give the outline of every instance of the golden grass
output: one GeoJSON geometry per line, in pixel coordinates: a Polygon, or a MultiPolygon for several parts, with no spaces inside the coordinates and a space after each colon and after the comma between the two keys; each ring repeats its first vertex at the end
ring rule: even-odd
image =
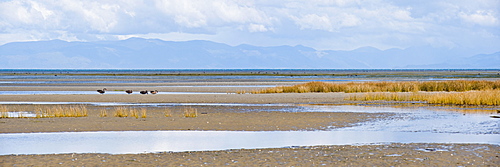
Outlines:
{"type": "Polygon", "coordinates": [[[165,117],[171,117],[172,115],[172,111],[169,109],[165,109],[164,112],[163,111],[165,117]]]}
{"type": "Polygon", "coordinates": [[[198,116],[197,109],[188,107],[189,108],[184,108],[184,117],[188,117],[193,118],[198,116]]]}
{"type": "Polygon", "coordinates": [[[0,112],[4,113],[2,112],[8,112],[8,110],[7,106],[1,105],[0,106],[0,112]]]}
{"type": "Polygon", "coordinates": [[[114,116],[117,117],[128,117],[128,113],[126,109],[127,108],[121,107],[116,107],[114,112],[114,116]]]}
{"type": "MultiPolygon", "coordinates": [[[[83,105],[78,105],[76,106],[72,105],[68,106],[62,105],[37,105],[29,107],[23,106],[0,105],[0,118],[29,118],[24,111],[33,111],[35,116],[29,116],[32,118],[43,118],[66,117],[88,117],[88,111],[87,106],[83,105]],[[19,112],[13,115],[16,116],[9,116],[9,112],[19,112]]],[[[144,118],[148,118],[148,109],[144,107],[138,108],[121,106],[108,109],[104,108],[92,109],[99,117],[127,117],[144,118]]],[[[186,108],[183,115],[179,114],[180,117],[197,117],[198,115],[197,110],[192,108],[186,108]]],[[[166,117],[172,117],[172,110],[170,109],[163,110],[163,115],[166,117]]],[[[161,112],[160,114],[156,116],[161,116],[161,112]]]]}
{"type": "MultiPolygon", "coordinates": [[[[493,90],[500,89],[500,80],[493,81],[463,80],[455,80],[451,81],[412,81],[390,82],[366,82],[334,83],[319,82],[315,81],[297,85],[289,86],[282,86],[260,90],[250,92],[255,94],[268,93],[299,93],[322,92],[328,93],[329,92],[343,92],[347,93],[364,92],[407,92],[430,91],[457,91],[459,92],[477,90],[493,90]]],[[[241,94],[242,92],[236,92],[241,94]]]]}
{"type": "Polygon", "coordinates": [[[133,108],[129,110],[130,115],[129,113],[129,115],[132,117],[139,118],[139,113],[137,109],[133,108]]]}
{"type": "Polygon", "coordinates": [[[424,101],[431,104],[444,104],[467,105],[500,105],[500,90],[495,90],[474,91],[460,92],[435,92],[431,93],[427,92],[409,93],[368,93],[361,95],[351,95],[344,100],[369,101],[381,100],[392,101],[424,101]]]}
{"type": "Polygon", "coordinates": [[[107,117],[108,115],[107,110],[105,109],[100,109],[99,112],[100,113],[99,116],[102,117],[107,117]]]}
{"type": "Polygon", "coordinates": [[[147,109],[145,108],[141,108],[140,112],[141,110],[141,118],[147,118],[147,109]]]}
{"type": "Polygon", "coordinates": [[[47,106],[41,107],[43,106],[37,106],[36,109],[36,118],[43,118],[62,117],[87,117],[88,115],[88,110],[85,106],[81,105],[77,106],[65,106],[58,105],[54,106],[47,106]]]}
{"type": "Polygon", "coordinates": [[[114,110],[114,116],[117,117],[124,117],[147,118],[147,109],[145,108],[138,109],[134,108],[116,107],[114,110]]]}
{"type": "Polygon", "coordinates": [[[9,114],[6,112],[0,112],[0,118],[9,118],[9,114]]]}
{"type": "Polygon", "coordinates": [[[8,106],[0,105],[0,118],[8,118],[9,116],[8,111],[9,111],[7,107],[8,106]]]}

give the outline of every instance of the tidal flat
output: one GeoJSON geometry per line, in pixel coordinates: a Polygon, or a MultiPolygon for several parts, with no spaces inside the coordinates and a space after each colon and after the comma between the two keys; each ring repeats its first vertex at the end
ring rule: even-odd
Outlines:
{"type": "Polygon", "coordinates": [[[276,166],[346,165],[423,166],[458,166],[469,165],[494,166],[499,163],[499,120],[488,116],[497,114],[498,106],[471,106],[449,105],[441,106],[429,105],[424,102],[409,102],[402,105],[393,103],[347,100],[352,94],[360,95],[364,93],[273,93],[262,94],[240,93],[280,86],[290,86],[315,81],[338,83],[383,81],[388,82],[459,80],[479,80],[498,81],[498,70],[401,70],[356,70],[352,71],[318,70],[258,70],[228,71],[198,70],[144,71],[114,71],[60,70],[22,71],[3,71],[0,77],[0,105],[5,106],[8,112],[36,112],[38,107],[85,106],[88,115],[83,117],[17,118],[0,118],[0,134],[80,132],[145,131],[180,131],[288,132],[347,131],[393,132],[443,134],[458,134],[481,138],[477,141],[456,141],[450,140],[432,142],[380,141],[334,145],[311,144],[307,145],[291,145],[267,148],[238,147],[219,150],[180,151],[164,150],[128,154],[92,151],[86,152],[35,154],[25,153],[0,155],[0,163],[5,166],[104,165],[131,165],[135,166],[154,165],[169,166],[190,165],[276,166]],[[146,110],[146,117],[118,117],[113,114],[117,107],[146,110]],[[183,111],[187,108],[196,109],[197,117],[186,117],[183,111]],[[139,94],[146,90],[158,90],[159,94],[139,94]],[[107,88],[105,94],[100,94],[95,90],[107,88]],[[75,91],[71,93],[56,93],[59,91],[75,91]],[[30,93],[14,93],[17,91],[29,91],[30,93]],[[134,90],[130,95],[124,90],[134,90]],[[106,117],[101,113],[106,110],[106,117]]]}

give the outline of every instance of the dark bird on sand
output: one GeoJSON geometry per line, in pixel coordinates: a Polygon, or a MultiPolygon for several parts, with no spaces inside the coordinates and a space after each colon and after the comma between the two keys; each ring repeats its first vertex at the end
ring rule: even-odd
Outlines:
{"type": "Polygon", "coordinates": [[[103,94],[104,94],[107,89],[105,88],[101,89],[103,90],[97,90],[98,93],[103,94]]]}
{"type": "Polygon", "coordinates": [[[140,94],[148,94],[148,91],[146,90],[144,91],[140,91],[140,94]]]}
{"type": "Polygon", "coordinates": [[[128,94],[130,94],[134,92],[131,90],[128,90],[124,91],[128,94]]]}
{"type": "Polygon", "coordinates": [[[152,94],[157,94],[159,92],[156,90],[152,91],[149,92],[152,94]]]}

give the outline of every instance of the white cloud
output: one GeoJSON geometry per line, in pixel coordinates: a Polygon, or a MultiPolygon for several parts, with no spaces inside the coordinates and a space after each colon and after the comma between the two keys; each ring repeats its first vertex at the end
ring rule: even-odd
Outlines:
{"type": "Polygon", "coordinates": [[[469,23],[476,24],[483,26],[497,26],[499,21],[498,20],[492,13],[494,12],[490,11],[486,11],[480,10],[470,14],[463,13],[462,11],[459,15],[464,21],[469,23]]]}
{"type": "Polygon", "coordinates": [[[290,17],[295,21],[296,24],[300,26],[300,29],[308,29],[319,30],[334,31],[334,29],[331,22],[330,23],[330,18],[327,16],[321,16],[314,14],[308,14],[304,16],[301,16],[300,18],[293,16],[290,17]]]}
{"type": "Polygon", "coordinates": [[[267,26],[271,26],[274,18],[266,15],[265,13],[257,9],[251,4],[247,3],[241,4],[236,1],[224,1],[222,0],[208,1],[186,0],[182,1],[156,0],[156,8],[163,13],[165,19],[173,18],[175,22],[178,26],[190,28],[201,28],[223,27],[238,27],[247,24],[253,24],[267,26]]]}
{"type": "Polygon", "coordinates": [[[160,38],[166,40],[188,40],[199,39],[212,40],[233,45],[244,43],[259,45],[289,45],[300,44],[321,49],[340,49],[361,47],[368,45],[386,48],[395,47],[401,48],[417,45],[437,45],[444,42],[446,46],[460,46],[467,45],[472,48],[483,45],[491,46],[491,41],[500,42],[500,12],[500,0],[479,0],[475,1],[457,0],[424,0],[416,2],[411,1],[383,0],[362,1],[358,0],[290,0],[276,1],[254,0],[213,0],[209,1],[199,0],[84,0],[8,0],[0,2],[0,44],[13,41],[58,39],[69,40],[98,40],[121,39],[134,36],[141,37],[160,38]],[[470,37],[475,37],[476,42],[470,42],[470,37]]]}
{"type": "Polygon", "coordinates": [[[53,11],[49,10],[39,3],[30,1],[10,1],[1,3],[0,8],[1,20],[1,24],[11,28],[16,28],[23,25],[33,25],[42,24],[48,20],[50,23],[50,18],[55,15],[53,11]]]}
{"type": "Polygon", "coordinates": [[[265,32],[269,30],[269,29],[264,26],[265,25],[254,24],[250,24],[248,28],[249,30],[249,32],[265,32]]]}

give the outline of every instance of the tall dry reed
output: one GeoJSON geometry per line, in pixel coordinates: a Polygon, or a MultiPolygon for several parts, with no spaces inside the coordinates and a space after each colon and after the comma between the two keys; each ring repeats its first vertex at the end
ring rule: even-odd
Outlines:
{"type": "Polygon", "coordinates": [[[141,118],[147,118],[147,109],[145,108],[141,108],[140,112],[141,110],[141,118]]]}
{"type": "Polygon", "coordinates": [[[129,115],[132,117],[139,118],[139,113],[137,109],[135,108],[133,108],[129,110],[130,115],[129,113],[129,115]]]}
{"type": "Polygon", "coordinates": [[[198,116],[197,110],[196,108],[192,108],[188,107],[189,108],[184,108],[184,117],[189,117],[193,118],[198,116]]]}
{"type": "Polygon", "coordinates": [[[128,112],[125,107],[116,107],[115,109],[114,116],[117,117],[128,117],[128,112]]]}
{"type": "Polygon", "coordinates": [[[367,101],[381,100],[390,101],[424,101],[431,104],[445,104],[468,105],[500,105],[500,90],[485,90],[483,91],[477,91],[455,92],[436,92],[430,93],[426,92],[410,93],[403,94],[405,93],[368,93],[361,95],[352,95],[346,98],[346,100],[367,101]]]}
{"type": "Polygon", "coordinates": [[[315,81],[297,85],[289,86],[282,86],[260,90],[250,92],[255,94],[266,93],[298,93],[321,92],[343,92],[347,93],[364,92],[403,92],[434,91],[457,91],[459,92],[475,90],[493,90],[500,89],[500,80],[493,81],[461,80],[455,80],[451,81],[412,81],[390,82],[361,82],[339,83],[333,83],[319,82],[315,81]]]}
{"type": "Polygon", "coordinates": [[[7,107],[8,106],[0,105],[0,118],[7,118],[9,117],[9,113],[8,113],[9,111],[7,107]]]}
{"type": "Polygon", "coordinates": [[[146,118],[147,116],[147,109],[145,108],[138,109],[136,108],[116,107],[114,112],[114,116],[117,117],[133,117],[137,118],[141,117],[142,118],[146,118]]]}
{"type": "Polygon", "coordinates": [[[107,117],[108,115],[107,110],[105,109],[100,109],[99,112],[100,110],[100,115],[98,116],[103,117],[107,117]]]}
{"type": "Polygon", "coordinates": [[[87,107],[83,105],[75,106],[67,106],[58,105],[54,106],[37,106],[35,110],[36,110],[36,118],[42,118],[61,117],[84,117],[88,116],[88,111],[87,107]]]}
{"type": "Polygon", "coordinates": [[[171,117],[172,116],[172,112],[171,109],[165,109],[164,112],[163,111],[165,117],[171,117]]]}

